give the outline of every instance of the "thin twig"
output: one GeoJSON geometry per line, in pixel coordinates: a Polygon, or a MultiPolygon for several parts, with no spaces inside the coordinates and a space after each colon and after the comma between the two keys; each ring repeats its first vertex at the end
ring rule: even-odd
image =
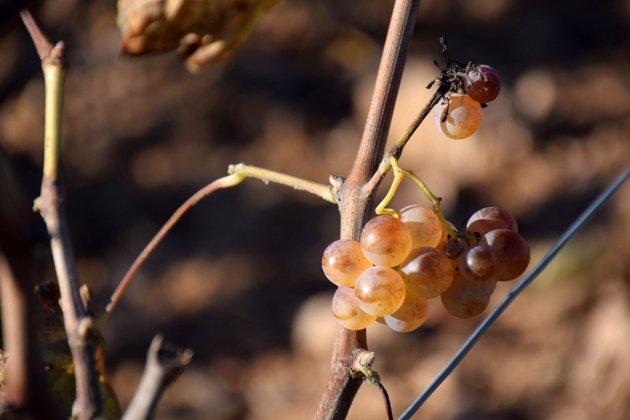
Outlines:
{"type": "Polygon", "coordinates": [[[233,187],[247,178],[259,179],[265,183],[273,183],[292,187],[297,190],[306,191],[318,196],[331,203],[335,202],[333,195],[329,186],[309,181],[274,171],[240,163],[229,166],[228,171],[229,175],[215,180],[198,191],[185,201],[173,214],[145,247],[135,260],[122,279],[111,297],[105,311],[110,314],[119,302],[123,294],[141,267],[163,239],[185,214],[195,205],[205,197],[219,189],[233,187]]]}
{"type": "Polygon", "coordinates": [[[393,420],[393,412],[390,400],[388,393],[386,389],[380,381],[373,381],[372,384],[376,386],[382,394],[384,401],[386,413],[386,416],[388,420],[393,420]]]}
{"type": "Polygon", "coordinates": [[[241,182],[243,178],[236,174],[232,174],[218,179],[207,185],[198,191],[185,201],[172,215],[140,253],[120,282],[110,299],[110,303],[106,306],[106,313],[111,313],[114,309],[125,291],[133,279],[140,268],[157,247],[162,240],[185,214],[196,204],[205,197],[219,189],[231,187],[241,182]]]}
{"type": "Polygon", "coordinates": [[[380,183],[391,168],[390,159],[392,157],[399,159],[404,148],[420,125],[428,115],[433,108],[437,105],[444,96],[447,90],[447,86],[440,84],[437,89],[429,101],[418,114],[415,119],[410,125],[401,137],[383,157],[377,171],[375,171],[370,181],[365,184],[364,188],[369,191],[373,191],[380,183]]]}
{"type": "Polygon", "coordinates": [[[514,288],[503,300],[484,320],[470,336],[453,357],[437,375],[429,385],[407,408],[398,419],[400,420],[408,420],[415,414],[422,405],[461,362],[477,342],[522,291],[537,278],[558,253],[573,237],[601,208],[612,196],[630,177],[630,167],[627,167],[582,213],[567,229],[536,266],[514,288]]]}
{"type": "MultiPolygon", "coordinates": [[[[340,239],[358,239],[362,228],[370,212],[373,194],[378,185],[376,184],[370,189],[363,188],[376,170],[383,154],[406,57],[407,50],[412,34],[419,0],[397,0],[394,6],[366,124],[360,145],[352,169],[345,182],[339,184],[339,179],[335,179],[335,195],[339,203],[341,218],[340,239]]],[[[356,377],[349,368],[353,363],[357,349],[367,349],[366,330],[350,331],[338,325],[334,346],[330,376],[315,415],[316,419],[341,419],[346,417],[353,400],[362,382],[361,378],[356,377]]]]}
{"type": "Polygon", "coordinates": [[[94,353],[95,345],[91,332],[92,320],[81,299],[79,283],[65,217],[60,183],[58,177],[58,164],[61,139],[63,82],[65,73],[63,66],[63,44],[59,43],[53,47],[38,27],[28,11],[23,11],[21,15],[31,35],[41,57],[46,89],[44,163],[43,177],[40,196],[36,201],[35,206],[44,220],[50,237],[50,243],[61,296],[61,306],[63,311],[65,328],[74,366],[76,390],[76,398],[73,408],[73,416],[82,419],[91,419],[101,415],[102,407],[94,353]]]}
{"type": "Polygon", "coordinates": [[[138,388],[130,404],[122,418],[124,420],[141,420],[153,418],[154,412],[158,402],[166,388],[177,379],[189,363],[193,355],[192,350],[176,348],[163,342],[162,336],[158,335],[152,340],[147,356],[147,359],[144,371],[138,388]]]}

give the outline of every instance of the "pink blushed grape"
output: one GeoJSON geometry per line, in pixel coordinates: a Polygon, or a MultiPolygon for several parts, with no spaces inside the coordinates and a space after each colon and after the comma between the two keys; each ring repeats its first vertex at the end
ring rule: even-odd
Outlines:
{"type": "Polygon", "coordinates": [[[448,312],[454,316],[461,318],[470,318],[480,314],[487,308],[490,298],[496,287],[496,282],[491,280],[482,282],[468,279],[458,273],[456,273],[450,286],[441,296],[441,300],[443,305],[448,312]]]}
{"type": "Polygon", "coordinates": [[[467,94],[462,94],[449,92],[445,97],[435,108],[434,121],[438,129],[449,138],[456,139],[462,139],[471,136],[479,127],[482,121],[483,115],[480,103],[472,99],[467,94]]]}
{"type": "Polygon", "coordinates": [[[365,256],[371,263],[388,267],[392,267],[400,264],[408,255],[412,245],[412,239],[409,231],[402,221],[392,216],[382,215],[370,220],[364,227],[361,234],[360,243],[363,252],[365,256]]]}
{"type": "Polygon", "coordinates": [[[463,275],[474,280],[483,281],[492,279],[495,273],[497,263],[497,259],[491,248],[482,244],[478,244],[467,249],[458,257],[458,268],[462,276],[463,275]]]}
{"type": "Polygon", "coordinates": [[[366,269],[372,266],[363,254],[359,242],[352,240],[337,240],[329,245],[325,250],[322,257],[322,268],[326,276],[330,281],[339,286],[349,287],[353,287],[358,276],[366,269]]]}
{"type": "Polygon", "coordinates": [[[433,210],[427,207],[419,205],[411,205],[404,208],[400,211],[400,219],[409,230],[412,240],[412,249],[428,246],[432,247],[436,247],[439,243],[442,236],[442,226],[438,217],[433,210]]]}
{"type": "Polygon", "coordinates": [[[475,212],[469,219],[467,223],[467,231],[472,232],[476,232],[483,236],[489,231],[497,229],[509,229],[518,232],[517,223],[511,214],[505,210],[498,207],[486,207],[475,212]]]}
{"type": "Polygon", "coordinates": [[[376,317],[365,313],[359,306],[359,301],[355,295],[355,292],[353,288],[339,287],[333,296],[332,305],[332,311],[337,322],[345,328],[351,330],[359,330],[364,329],[375,321],[376,317]]]}
{"type": "Polygon", "coordinates": [[[399,332],[410,332],[422,326],[428,317],[428,304],[427,299],[423,296],[412,293],[408,290],[407,290],[404,301],[399,309],[392,314],[384,317],[385,323],[393,330],[399,332]]]}
{"type": "Polygon", "coordinates": [[[530,250],[528,244],[522,236],[512,230],[506,229],[496,229],[485,234],[480,243],[489,247],[493,252],[497,258],[497,262],[495,272],[493,279],[499,281],[504,281],[513,280],[524,272],[529,264],[530,258],[530,250]]]}
{"type": "Polygon", "coordinates": [[[407,260],[401,265],[400,270],[408,290],[415,294],[421,295],[426,298],[430,298],[438,296],[448,288],[454,276],[454,267],[452,262],[443,252],[431,247],[423,247],[412,251],[407,260]]]}
{"type": "Polygon", "coordinates": [[[357,280],[355,288],[355,294],[359,301],[359,305],[362,310],[367,313],[377,317],[389,315],[396,311],[403,302],[405,295],[405,288],[403,280],[400,274],[391,268],[380,266],[375,266],[364,271],[357,280]]]}

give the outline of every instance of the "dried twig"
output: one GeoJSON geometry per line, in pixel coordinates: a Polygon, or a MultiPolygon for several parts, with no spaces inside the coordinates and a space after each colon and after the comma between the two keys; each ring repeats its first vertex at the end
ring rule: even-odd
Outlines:
{"type": "MultiPolygon", "coordinates": [[[[396,0],[392,15],[365,129],[353,167],[346,181],[333,186],[340,206],[341,216],[341,227],[340,238],[345,239],[358,239],[372,204],[371,198],[379,183],[374,183],[368,190],[364,185],[370,180],[382,157],[405,61],[407,49],[412,33],[419,0],[396,0]]],[[[333,353],[331,372],[326,388],[323,394],[315,418],[320,419],[345,418],[356,394],[362,382],[362,378],[353,375],[350,368],[353,364],[357,349],[367,349],[366,330],[351,331],[338,326],[333,353]]]]}
{"type": "Polygon", "coordinates": [[[140,253],[122,279],[112,295],[106,309],[107,314],[111,313],[119,302],[121,297],[142,265],[155,250],[159,244],[185,214],[201,200],[217,190],[237,185],[247,178],[255,178],[267,183],[274,183],[287,186],[314,194],[330,202],[335,202],[329,186],[305,180],[266,169],[240,163],[235,165],[230,165],[228,169],[229,175],[218,179],[200,189],[183,203],[172,215],[140,253]]]}
{"type": "Polygon", "coordinates": [[[93,322],[81,299],[79,284],[65,217],[58,168],[61,133],[62,98],[64,74],[63,61],[63,44],[59,43],[53,46],[43,34],[28,11],[20,13],[37,49],[42,63],[46,92],[44,160],[43,177],[40,196],[35,202],[35,206],[44,220],[50,237],[50,241],[61,297],[61,307],[63,311],[65,328],[74,365],[76,388],[76,398],[73,408],[73,416],[82,419],[91,419],[101,416],[102,406],[94,354],[95,342],[91,333],[93,322]]]}
{"type": "Polygon", "coordinates": [[[162,338],[159,334],[153,340],[150,346],[147,356],[147,360],[144,372],[137,390],[128,408],[123,416],[123,420],[139,420],[152,418],[154,413],[155,408],[162,394],[167,387],[178,378],[190,361],[192,357],[192,351],[189,349],[181,349],[170,346],[164,343],[162,338]]]}

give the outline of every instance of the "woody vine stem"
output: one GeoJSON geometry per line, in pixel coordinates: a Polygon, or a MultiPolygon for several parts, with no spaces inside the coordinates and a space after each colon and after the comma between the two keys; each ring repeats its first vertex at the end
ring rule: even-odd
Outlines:
{"type": "MultiPolygon", "coordinates": [[[[230,167],[228,176],[218,179],[197,192],[178,209],[145,248],[130,268],[113,295],[105,313],[111,312],[139,268],[183,214],[203,198],[219,189],[235,186],[249,177],[290,186],[318,195],[327,201],[337,203],[341,214],[340,239],[358,239],[363,226],[371,214],[373,196],[380,183],[392,167],[392,158],[399,158],[404,147],[427,114],[445,93],[441,85],[403,136],[388,153],[384,154],[385,146],[402,74],[420,0],[396,0],[394,7],[364,131],[352,169],[347,178],[331,177],[331,187],[314,183],[264,169],[241,164],[230,167]]],[[[371,368],[374,355],[367,350],[366,330],[352,331],[338,325],[333,351],[330,376],[315,415],[317,419],[344,419],[363,380],[375,384],[384,396],[387,415],[391,419],[391,409],[386,391],[371,368]]]]}

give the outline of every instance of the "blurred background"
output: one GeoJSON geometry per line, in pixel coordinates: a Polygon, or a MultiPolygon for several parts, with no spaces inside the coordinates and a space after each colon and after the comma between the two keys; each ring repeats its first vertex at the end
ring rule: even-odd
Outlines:
{"type": "MultiPolygon", "coordinates": [[[[176,208],[197,189],[225,173],[229,163],[244,162],[325,183],[330,174],[348,175],[360,138],[393,2],[380,0],[330,1],[283,0],[261,20],[251,40],[229,61],[191,76],[176,53],[131,59],[119,57],[114,1],[47,1],[35,11],[53,40],[65,40],[69,67],[65,95],[63,167],[69,223],[81,279],[92,288],[97,308],[103,308],[117,283],[142,248],[176,208]]],[[[424,88],[438,73],[431,60],[441,58],[438,37],[447,36],[453,58],[492,65],[503,78],[502,95],[485,110],[482,128],[469,140],[446,140],[427,119],[403,154],[402,166],[420,175],[443,200],[446,216],[458,226],[478,208],[496,204],[514,214],[533,251],[532,266],[589,203],[630,161],[630,2],[626,0],[589,1],[423,0],[391,130],[391,141],[399,137],[432,93],[424,88]]],[[[161,331],[169,341],[195,350],[194,362],[166,393],[157,413],[160,419],[311,419],[327,378],[335,327],[329,308],[334,288],[321,273],[321,253],[339,234],[337,209],[307,194],[251,180],[232,190],[218,192],[195,207],[167,237],[140,272],[104,329],[111,383],[126,407],[137,385],[151,338],[161,331]]],[[[626,185],[508,310],[416,416],[428,419],[627,419],[630,411],[630,187],[626,185]]],[[[0,139],[2,170],[13,173],[18,191],[5,189],[0,200],[3,210],[11,209],[19,195],[27,203],[37,196],[41,179],[44,91],[38,57],[25,31],[14,18],[0,37],[0,139]]],[[[368,328],[368,343],[377,355],[375,366],[391,396],[395,415],[400,413],[430,381],[482,319],[456,320],[433,301],[426,326],[410,334],[397,334],[380,325],[368,328]]],[[[383,419],[382,399],[374,388],[364,384],[350,413],[350,419],[383,419]]],[[[42,222],[32,229],[42,244],[37,249],[42,280],[54,278],[42,222]]],[[[411,182],[398,193],[394,206],[428,202],[411,182]]],[[[495,305],[515,283],[499,286],[490,305],[495,305]]]]}

